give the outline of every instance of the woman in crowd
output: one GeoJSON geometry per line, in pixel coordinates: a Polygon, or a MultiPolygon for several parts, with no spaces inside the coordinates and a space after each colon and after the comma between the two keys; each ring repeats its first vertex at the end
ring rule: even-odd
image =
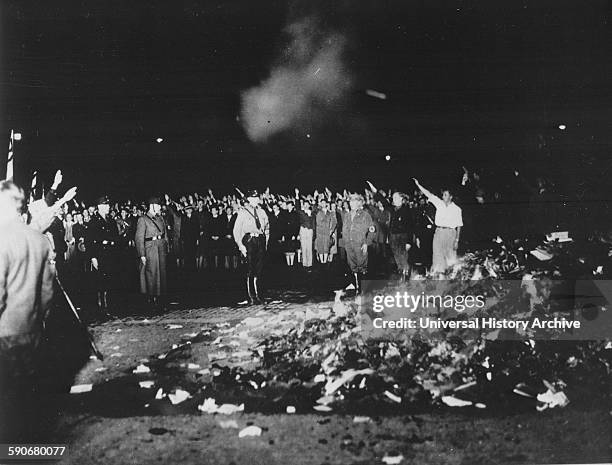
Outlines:
{"type": "Polygon", "coordinates": [[[336,202],[330,202],[330,210],[336,221],[336,226],[331,236],[331,245],[328,259],[328,263],[333,263],[335,257],[338,253],[338,232],[342,227],[340,214],[337,210],[336,202]]]}
{"type": "Polygon", "coordinates": [[[313,258],[313,240],[316,217],[312,210],[311,203],[307,200],[303,201],[299,201],[299,192],[298,194],[300,225],[300,230],[299,235],[301,247],[301,252],[302,264],[308,273],[312,270],[313,258]]]}
{"type": "Polygon", "coordinates": [[[320,264],[328,264],[333,236],[336,230],[337,224],[336,216],[329,208],[329,204],[326,199],[322,199],[319,203],[319,209],[316,215],[315,223],[316,227],[315,246],[320,264]]]}
{"type": "Polygon", "coordinates": [[[239,257],[237,247],[233,238],[233,230],[237,215],[237,205],[235,206],[229,206],[225,208],[224,228],[225,238],[224,243],[225,269],[237,270],[239,263],[239,257]]]}
{"type": "Polygon", "coordinates": [[[207,235],[208,247],[209,263],[213,266],[215,270],[219,268],[223,252],[222,241],[225,235],[225,223],[224,219],[221,215],[217,206],[213,205],[211,208],[211,214],[208,220],[207,235]]]}
{"type": "Polygon", "coordinates": [[[297,238],[298,238],[300,230],[300,220],[293,201],[289,200],[285,205],[286,209],[283,214],[284,222],[284,250],[286,262],[288,266],[294,266],[296,251],[300,248],[300,244],[297,238]]]}

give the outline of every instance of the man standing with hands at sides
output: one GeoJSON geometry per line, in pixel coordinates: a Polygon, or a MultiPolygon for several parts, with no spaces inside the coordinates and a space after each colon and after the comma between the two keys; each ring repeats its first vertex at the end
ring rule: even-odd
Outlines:
{"type": "Polygon", "coordinates": [[[147,296],[149,302],[156,306],[159,304],[159,298],[166,293],[167,286],[166,265],[168,249],[167,230],[166,224],[161,214],[161,207],[159,198],[151,197],[148,202],[149,206],[147,213],[138,219],[135,238],[137,252],[140,259],[140,291],[147,296]]]}
{"type": "Polygon", "coordinates": [[[247,266],[247,286],[248,302],[251,304],[259,304],[261,301],[258,281],[261,275],[264,263],[264,258],[267,245],[269,238],[269,222],[268,217],[264,210],[259,207],[260,202],[260,198],[256,190],[252,190],[247,193],[247,204],[238,211],[233,230],[234,239],[242,255],[246,258],[247,266]]]}
{"type": "Polygon", "coordinates": [[[389,233],[390,245],[398,271],[401,275],[401,279],[404,281],[410,278],[410,274],[411,268],[409,260],[409,252],[412,247],[414,232],[414,220],[409,208],[405,201],[404,195],[400,192],[394,192],[392,196],[391,206],[389,206],[389,201],[379,193],[375,186],[369,181],[367,181],[368,186],[374,194],[374,200],[381,201],[390,214],[389,233]]]}
{"type": "Polygon", "coordinates": [[[350,207],[350,211],[346,213],[343,219],[342,230],[342,236],[344,240],[348,264],[354,277],[354,284],[358,295],[361,291],[361,277],[367,273],[368,261],[368,246],[372,245],[376,234],[376,227],[370,214],[363,208],[364,204],[364,200],[362,194],[351,194],[349,202],[350,207]]]}
{"type": "Polygon", "coordinates": [[[453,201],[453,197],[448,189],[442,189],[442,198],[435,195],[423,187],[416,178],[412,178],[419,189],[436,208],[435,221],[436,227],[433,240],[433,248],[432,267],[431,272],[435,274],[443,273],[447,268],[455,263],[457,258],[457,252],[461,230],[463,225],[461,208],[456,205],[453,201]]]}
{"type": "Polygon", "coordinates": [[[110,217],[110,202],[107,196],[102,196],[96,202],[97,208],[97,212],[93,215],[89,224],[89,243],[86,247],[90,254],[92,271],[96,283],[98,311],[105,317],[109,317],[108,309],[109,305],[108,300],[108,292],[116,288],[118,269],[118,248],[120,244],[120,238],[117,223],[110,217]]]}

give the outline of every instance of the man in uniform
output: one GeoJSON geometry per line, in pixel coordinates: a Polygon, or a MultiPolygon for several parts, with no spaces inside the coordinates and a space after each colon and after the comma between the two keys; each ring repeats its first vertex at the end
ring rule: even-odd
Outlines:
{"type": "Polygon", "coordinates": [[[40,346],[43,330],[43,322],[51,307],[55,270],[50,242],[39,232],[23,223],[20,217],[24,202],[24,192],[11,181],[0,181],[0,442],[32,442],[33,438],[23,436],[26,427],[36,428],[38,422],[29,414],[36,414],[35,402],[40,394],[35,390],[39,376],[40,346]]]}
{"type": "Polygon", "coordinates": [[[103,196],[96,200],[97,210],[90,220],[88,230],[88,238],[90,242],[87,246],[87,250],[90,254],[91,264],[97,292],[97,300],[98,308],[103,315],[108,317],[108,292],[114,288],[118,278],[118,254],[120,249],[121,241],[117,224],[110,216],[110,203],[107,196],[103,196]]]}
{"type": "Polygon", "coordinates": [[[246,257],[247,265],[247,291],[249,303],[261,303],[260,294],[258,286],[258,282],[263,268],[265,252],[269,238],[269,222],[268,217],[264,210],[259,207],[260,199],[257,191],[253,190],[247,194],[247,204],[239,210],[236,219],[233,230],[234,239],[242,255],[246,257]]]}
{"type": "Polygon", "coordinates": [[[409,261],[409,252],[412,247],[414,233],[413,218],[409,208],[405,201],[405,196],[400,192],[394,192],[391,199],[391,205],[388,201],[368,180],[368,185],[373,192],[375,200],[382,202],[386,210],[390,213],[389,232],[389,237],[390,245],[397,268],[402,280],[409,279],[411,268],[409,261]]]}
{"type": "Polygon", "coordinates": [[[166,263],[168,248],[168,242],[166,232],[166,224],[161,214],[160,199],[153,197],[148,200],[149,208],[146,214],[138,219],[135,238],[137,252],[140,259],[140,293],[147,295],[150,303],[157,305],[160,297],[166,293],[167,286],[166,263]]]}
{"type": "Polygon", "coordinates": [[[361,277],[367,273],[368,261],[368,246],[371,246],[376,236],[376,227],[370,214],[363,208],[364,204],[364,197],[360,194],[351,194],[349,199],[350,211],[344,215],[342,227],[342,235],[346,251],[348,264],[350,269],[353,274],[356,293],[361,293],[361,277]]]}

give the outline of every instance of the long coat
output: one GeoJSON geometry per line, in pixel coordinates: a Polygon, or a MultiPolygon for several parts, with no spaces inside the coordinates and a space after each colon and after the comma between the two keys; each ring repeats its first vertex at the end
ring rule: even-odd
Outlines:
{"type": "Polygon", "coordinates": [[[151,217],[148,213],[138,219],[136,231],[135,240],[138,256],[147,258],[144,266],[140,260],[140,289],[141,293],[153,296],[158,296],[164,294],[167,288],[166,263],[168,248],[168,244],[166,232],[166,225],[164,219],[160,216],[151,217]],[[161,239],[151,240],[147,239],[160,237],[161,235],[161,239]]]}
{"type": "Polygon", "coordinates": [[[115,289],[118,284],[119,278],[119,252],[120,238],[117,223],[109,216],[104,218],[98,214],[93,215],[88,227],[88,240],[87,249],[90,258],[96,258],[98,262],[98,269],[93,271],[93,275],[96,289],[101,291],[106,290],[115,289]]]}
{"type": "Polygon", "coordinates": [[[0,351],[15,345],[37,343],[43,329],[43,319],[50,309],[53,295],[53,282],[55,275],[52,253],[49,241],[40,233],[22,223],[18,218],[0,225],[0,351]]]}
{"type": "Polygon", "coordinates": [[[332,245],[331,242],[331,237],[337,226],[336,214],[330,211],[324,212],[320,209],[316,215],[316,226],[315,249],[318,253],[323,254],[329,253],[332,245]]]}

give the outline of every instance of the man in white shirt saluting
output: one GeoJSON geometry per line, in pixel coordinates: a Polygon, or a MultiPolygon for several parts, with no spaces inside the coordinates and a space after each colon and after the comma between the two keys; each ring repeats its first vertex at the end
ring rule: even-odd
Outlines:
{"type": "Polygon", "coordinates": [[[436,208],[435,221],[436,229],[434,235],[433,242],[432,273],[441,273],[456,262],[457,256],[457,251],[461,229],[463,225],[461,208],[454,203],[452,193],[447,189],[442,189],[442,198],[435,195],[423,187],[415,177],[413,179],[416,185],[427,198],[436,208]]]}

